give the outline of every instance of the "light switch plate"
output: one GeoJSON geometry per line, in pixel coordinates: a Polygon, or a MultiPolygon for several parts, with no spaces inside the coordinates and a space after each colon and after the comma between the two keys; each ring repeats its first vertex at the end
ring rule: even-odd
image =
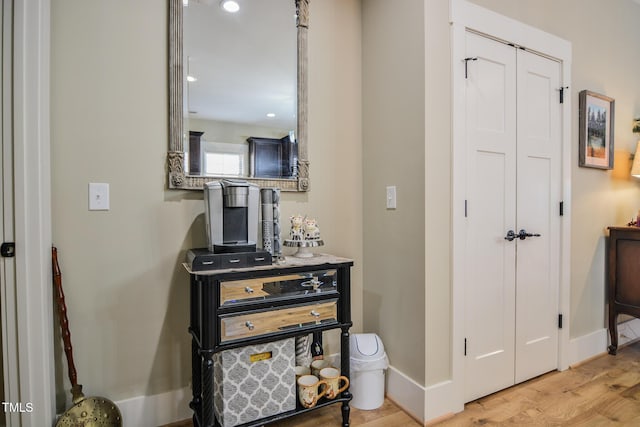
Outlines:
{"type": "Polygon", "coordinates": [[[109,195],[109,183],[89,183],[89,210],[109,210],[110,206],[109,195]]]}
{"type": "Polygon", "coordinates": [[[387,209],[396,209],[396,186],[387,186],[386,189],[386,205],[387,209]]]}

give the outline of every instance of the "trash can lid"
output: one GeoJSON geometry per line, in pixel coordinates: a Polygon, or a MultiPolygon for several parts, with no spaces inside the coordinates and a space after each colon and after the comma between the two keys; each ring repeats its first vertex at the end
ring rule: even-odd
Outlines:
{"type": "Polygon", "coordinates": [[[351,335],[350,344],[350,355],[357,359],[368,359],[366,360],[379,359],[385,355],[383,343],[377,335],[373,333],[367,333],[365,334],[355,334],[351,335]]]}

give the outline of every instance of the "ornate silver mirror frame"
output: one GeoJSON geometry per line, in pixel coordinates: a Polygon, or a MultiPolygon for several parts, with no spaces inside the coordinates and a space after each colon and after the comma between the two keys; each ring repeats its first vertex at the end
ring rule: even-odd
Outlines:
{"type": "MultiPolygon", "coordinates": [[[[184,73],[183,58],[183,0],[169,0],[169,145],[167,158],[168,172],[168,185],[169,189],[202,190],[204,183],[222,177],[208,176],[194,176],[186,175],[184,169],[184,157],[183,84],[184,73]]],[[[262,187],[276,187],[284,191],[308,191],[310,186],[307,138],[307,38],[309,19],[309,0],[291,0],[295,2],[297,17],[297,130],[298,154],[298,175],[296,179],[275,179],[243,178],[262,187]]]]}

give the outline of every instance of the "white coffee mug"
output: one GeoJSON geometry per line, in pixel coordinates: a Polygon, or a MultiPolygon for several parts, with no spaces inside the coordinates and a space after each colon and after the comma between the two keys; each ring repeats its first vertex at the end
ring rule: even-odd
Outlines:
{"type": "Polygon", "coordinates": [[[315,359],[311,364],[311,374],[316,376],[319,377],[320,370],[324,368],[329,367],[331,366],[329,361],[328,360],[320,359],[315,359]]]}
{"type": "Polygon", "coordinates": [[[349,379],[345,376],[341,376],[339,370],[332,367],[328,367],[324,368],[320,371],[320,376],[321,380],[325,381],[326,385],[325,390],[327,399],[333,399],[341,393],[346,390],[349,385],[349,379]],[[340,381],[344,381],[344,384],[341,388],[339,387],[340,381]]]}
{"type": "Polygon", "coordinates": [[[310,375],[311,373],[310,368],[307,366],[295,366],[295,370],[296,380],[300,377],[304,375],[310,375]]]}
{"type": "Polygon", "coordinates": [[[315,375],[304,375],[297,379],[298,389],[298,397],[300,402],[303,407],[308,408],[314,407],[319,399],[324,396],[327,390],[326,381],[319,380],[315,375]],[[321,390],[319,393],[319,386],[324,385],[321,390]]]}

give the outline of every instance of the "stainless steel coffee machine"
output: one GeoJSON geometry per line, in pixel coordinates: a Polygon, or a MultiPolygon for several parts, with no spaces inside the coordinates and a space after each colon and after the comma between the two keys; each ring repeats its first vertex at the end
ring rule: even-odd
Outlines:
{"type": "Polygon", "coordinates": [[[205,219],[209,251],[217,254],[226,253],[251,252],[256,251],[256,243],[258,239],[258,233],[260,201],[259,187],[246,181],[230,180],[212,181],[204,184],[205,219]]]}
{"type": "Polygon", "coordinates": [[[191,271],[233,269],[263,265],[269,265],[273,262],[271,253],[257,248],[259,222],[260,192],[257,186],[241,180],[223,180],[209,182],[204,185],[205,218],[208,246],[204,248],[195,248],[187,251],[187,262],[191,271]]]}

